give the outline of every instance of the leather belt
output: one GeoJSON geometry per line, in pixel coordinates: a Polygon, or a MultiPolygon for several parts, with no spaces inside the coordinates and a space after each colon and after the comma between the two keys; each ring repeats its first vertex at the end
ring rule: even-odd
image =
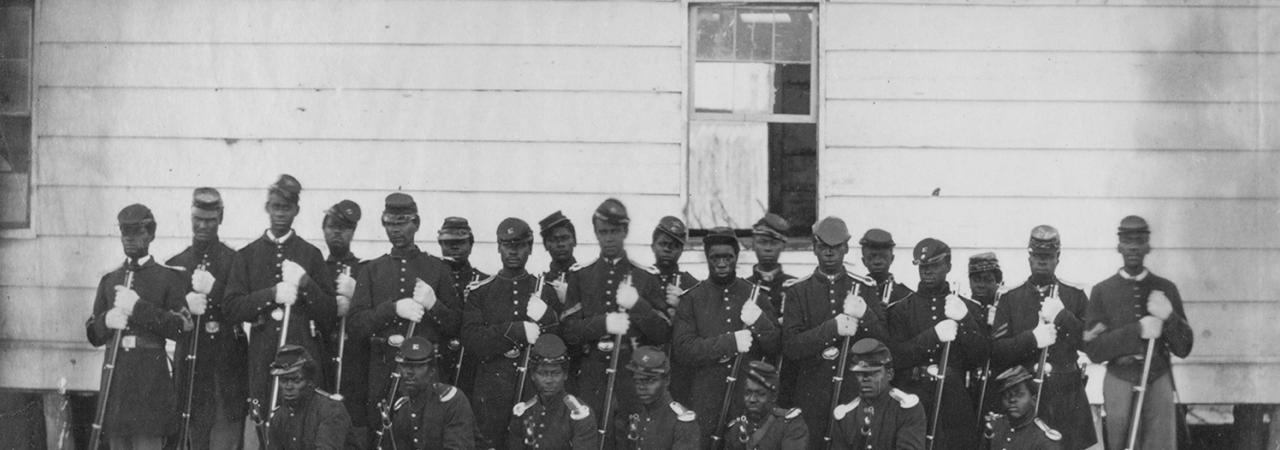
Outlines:
{"type": "MultiPolygon", "coordinates": [[[[911,369],[908,376],[913,381],[935,381],[938,379],[937,366],[936,364],[925,366],[918,366],[911,369]]],[[[945,371],[945,377],[958,377],[964,374],[960,370],[954,367],[948,367],[945,371]]]]}
{"type": "Polygon", "coordinates": [[[121,341],[121,348],[127,351],[135,349],[165,349],[164,340],[156,338],[142,335],[123,335],[121,341]]]}

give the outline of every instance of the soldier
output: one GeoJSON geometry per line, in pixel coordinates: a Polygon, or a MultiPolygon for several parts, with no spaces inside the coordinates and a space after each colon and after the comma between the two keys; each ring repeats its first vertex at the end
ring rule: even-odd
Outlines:
{"type": "Polygon", "coordinates": [[[856,390],[843,383],[839,392],[834,392],[833,380],[844,370],[838,367],[842,351],[850,343],[864,337],[882,338],[888,334],[885,325],[885,307],[874,294],[874,280],[846,271],[843,261],[849,250],[848,241],[851,237],[844,222],[840,218],[828,217],[815,224],[812,240],[818,266],[814,272],[797,280],[786,288],[787,311],[784,319],[782,352],[787,358],[786,363],[798,372],[794,386],[784,388],[784,392],[791,392],[794,405],[805,411],[804,419],[811,436],[809,446],[814,449],[822,447],[829,438],[828,430],[834,398],[841,403],[856,395],[856,390]]]}
{"type": "Polygon", "coordinates": [[[420,335],[407,338],[400,347],[396,359],[405,395],[398,398],[383,420],[391,423],[391,437],[395,445],[386,447],[404,450],[469,450],[475,448],[475,420],[466,395],[455,387],[439,381],[435,346],[425,337],[420,335]]]}
{"type": "Polygon", "coordinates": [[[1104,400],[1107,413],[1106,443],[1109,448],[1123,448],[1131,423],[1132,393],[1135,386],[1143,385],[1142,372],[1145,358],[1150,358],[1150,376],[1145,380],[1146,390],[1138,433],[1137,449],[1176,448],[1174,387],[1170,365],[1170,354],[1184,359],[1192,349],[1193,337],[1177,287],[1173,282],[1152,273],[1144,266],[1145,257],[1151,250],[1149,242],[1150,230],[1146,220],[1137,216],[1128,216],[1121,221],[1118,233],[1119,242],[1117,249],[1123,258],[1123,267],[1114,275],[1094,286],[1085,316],[1084,350],[1093,362],[1108,362],[1104,386],[1104,400]],[[1149,340],[1155,340],[1155,354],[1150,353],[1149,340]]]}
{"type": "Polygon", "coordinates": [[[872,338],[864,338],[854,344],[850,350],[849,372],[853,373],[859,386],[859,396],[848,403],[839,405],[833,413],[837,421],[833,434],[832,449],[872,450],[877,449],[890,449],[917,450],[925,448],[926,422],[924,406],[920,404],[919,397],[894,388],[890,383],[895,374],[890,350],[884,343],[872,338]]]}
{"type": "MultiPolygon", "coordinates": [[[[661,219],[653,231],[651,248],[653,252],[659,280],[664,289],[666,304],[664,310],[668,319],[675,317],[681,294],[698,283],[697,279],[686,271],[680,270],[679,263],[688,235],[686,226],[679,218],[667,216],[661,219]]],[[[692,369],[676,360],[672,368],[672,382],[670,389],[674,398],[681,401],[689,401],[691,380],[688,376],[692,369]]]]}
{"type": "Polygon", "coordinates": [[[168,260],[165,265],[183,268],[191,277],[192,290],[187,295],[187,304],[192,314],[198,316],[194,335],[199,340],[192,355],[192,338],[178,340],[175,363],[179,386],[184,387],[179,404],[180,409],[190,402],[189,444],[191,450],[239,448],[243,434],[243,422],[246,415],[247,379],[246,359],[248,342],[242,327],[228,319],[225,309],[227,281],[231,268],[241,260],[237,252],[220,241],[218,232],[224,215],[223,201],[215,188],[204,187],[195,189],[191,209],[192,245],[168,260]],[[194,379],[191,375],[191,359],[195,364],[194,379]]]}
{"type": "MultiPolygon", "coordinates": [[[[970,256],[969,263],[969,282],[972,298],[982,306],[981,325],[985,325],[983,334],[990,336],[990,326],[994,323],[996,316],[996,308],[1003,291],[1003,275],[996,255],[990,251],[970,256]]],[[[990,357],[984,364],[970,373],[969,385],[970,395],[979,402],[979,417],[983,417],[986,412],[997,409],[999,400],[993,393],[993,389],[990,357]]]]}
{"type": "Polygon", "coordinates": [[[325,362],[332,362],[335,367],[325,366],[326,379],[332,380],[347,410],[352,422],[352,436],[361,436],[358,442],[348,442],[354,448],[365,448],[369,425],[366,409],[368,401],[367,387],[369,344],[368,339],[353,339],[346,326],[357,277],[366,263],[351,252],[350,245],[362,214],[360,206],[351,200],[342,200],[325,211],[322,227],[329,253],[326,259],[327,275],[335,280],[337,294],[335,298],[340,318],[338,322],[326,324],[321,328],[326,339],[325,362]],[[342,350],[341,361],[337,360],[340,345],[342,350]],[[341,367],[341,374],[337,373],[337,367],[341,367]]]}
{"type": "Polygon", "coordinates": [[[396,350],[409,336],[424,336],[433,342],[447,342],[458,335],[461,319],[461,305],[453,285],[448,266],[442,260],[419,250],[414,238],[420,224],[417,206],[411,196],[397,192],[386,196],[382,222],[392,248],[389,253],[369,262],[358,275],[349,322],[349,333],[355,339],[366,339],[370,345],[366,413],[369,425],[379,423],[377,403],[388,401],[394,393],[388,391],[396,350]]]}
{"type": "MultiPolygon", "coordinates": [[[[177,408],[177,397],[169,370],[164,340],[181,340],[193,326],[186,314],[187,302],[183,299],[189,291],[188,278],[178,270],[157,264],[149,252],[149,245],[155,238],[156,223],[150,210],[142,204],[132,204],[122,209],[117,216],[125,262],[121,267],[106,274],[99,281],[92,315],[86,322],[86,334],[89,342],[96,347],[112,343],[116,357],[111,384],[103,387],[101,395],[108,396],[104,416],[97,417],[112,449],[161,449],[164,437],[172,431],[177,408]],[[116,334],[122,337],[113,342],[116,334]]],[[[104,365],[111,364],[110,360],[104,359],[104,365]]]]}
{"type": "Polygon", "coordinates": [[[987,419],[987,436],[990,440],[990,450],[1057,450],[1065,448],[1062,443],[1063,436],[1036,415],[1036,392],[1033,386],[1033,376],[1024,366],[1016,365],[1004,371],[997,377],[998,391],[1006,414],[991,414],[987,419]]]}
{"type": "MultiPolygon", "coordinates": [[[[448,217],[444,221],[437,235],[437,240],[441,248],[443,259],[450,267],[455,291],[461,295],[462,303],[466,304],[466,286],[489,277],[488,275],[471,266],[469,260],[474,244],[474,237],[467,219],[459,217],[448,217]]],[[[438,348],[441,352],[440,367],[444,370],[443,379],[474,397],[473,384],[476,374],[477,361],[466,355],[459,338],[455,337],[450,339],[446,345],[438,348]]]]}
{"type": "MultiPolygon", "coordinates": [[[[628,409],[638,401],[631,377],[618,377],[607,372],[629,358],[633,347],[640,345],[663,345],[670,341],[671,330],[669,320],[662,311],[665,306],[664,294],[655,272],[627,258],[624,246],[630,220],[622,203],[615,199],[607,199],[596,209],[592,222],[600,248],[600,258],[589,264],[570,270],[564,311],[561,315],[565,342],[572,348],[579,347],[576,378],[579,396],[595,411],[607,412],[605,407],[606,389],[611,375],[615,377],[614,389],[611,394],[618,409],[628,409]]],[[[602,418],[601,429],[605,429],[607,422],[602,418]]]]}
{"type": "Polygon", "coordinates": [[[670,363],[666,354],[656,347],[642,346],[634,351],[626,368],[631,371],[637,402],[619,408],[612,419],[611,446],[605,447],[622,450],[691,450],[699,448],[699,426],[697,414],[671,398],[668,388],[670,381],[670,363]]]}
{"type": "Polygon", "coordinates": [[[557,211],[540,220],[539,225],[544,247],[551,259],[548,270],[544,275],[544,279],[559,286],[557,292],[560,302],[564,301],[564,290],[568,288],[565,279],[567,272],[577,263],[573,253],[576,246],[576,231],[572,222],[559,211],[557,211]]]}
{"type": "Polygon", "coordinates": [[[991,360],[997,371],[1014,366],[1036,366],[1046,348],[1048,365],[1043,369],[1045,377],[1038,388],[1039,408],[1034,414],[1063,433],[1062,447],[1069,450],[1084,449],[1096,443],[1091,410],[1084,391],[1085,382],[1077,362],[1082,336],[1083,318],[1088,302],[1084,292],[1059,280],[1055,275],[1061,248],[1059,232],[1051,226],[1041,225],[1032,229],[1028,246],[1031,275],[1026,282],[1002,296],[993,324],[991,360]]]}
{"type": "Polygon", "coordinates": [[[329,276],[320,250],[304,240],[291,228],[299,210],[300,182],[286,173],[270,186],[264,208],[270,220],[270,226],[261,237],[240,249],[241,263],[232,267],[227,286],[227,311],[231,326],[239,326],[240,321],[251,324],[248,363],[249,396],[259,405],[259,415],[268,415],[273,384],[268,367],[282,343],[292,343],[307,349],[309,354],[319,354],[319,341],[311,322],[322,323],[337,320],[334,279],[329,276]],[[283,331],[287,337],[283,340],[279,337],[283,331]]]}
{"type": "Polygon", "coordinates": [[[891,234],[883,229],[873,228],[866,231],[859,242],[861,249],[861,259],[869,272],[868,276],[875,281],[874,296],[887,305],[898,301],[914,293],[911,289],[896,281],[890,269],[894,259],[894,251],[896,244],[891,234]]]}
{"type": "Polygon", "coordinates": [[[799,408],[784,409],[776,407],[779,378],[777,370],[771,365],[762,361],[751,361],[748,367],[743,401],[745,408],[744,413],[729,424],[725,442],[726,448],[733,450],[805,450],[808,445],[809,435],[799,408]]]}
{"type": "Polygon", "coordinates": [[[517,404],[512,409],[512,416],[508,429],[507,448],[512,450],[523,449],[579,449],[598,450],[600,437],[596,429],[596,422],[587,406],[566,391],[568,355],[564,343],[557,335],[541,334],[531,350],[532,378],[536,396],[517,404]]]}
{"type": "Polygon", "coordinates": [[[971,449],[978,447],[978,418],[974,401],[965,388],[964,375],[967,370],[984,364],[990,353],[990,344],[982,322],[980,305],[969,299],[964,299],[952,290],[946,278],[951,268],[951,253],[948,244],[933,238],[926,238],[918,243],[913,252],[913,263],[918,266],[920,279],[917,292],[888,306],[889,347],[893,350],[895,374],[894,385],[925,400],[924,405],[929,414],[932,443],[935,449],[971,449]],[[943,352],[950,342],[950,351],[945,365],[942,360],[943,352]],[[940,399],[937,393],[940,377],[944,382],[940,399]]]}
{"type": "Polygon", "coordinates": [[[503,267],[498,273],[470,285],[463,318],[462,341],[468,351],[478,362],[472,399],[479,432],[478,448],[507,448],[507,433],[512,405],[524,400],[517,397],[518,391],[529,392],[520,387],[522,373],[527,373],[529,360],[522,357],[544,332],[557,333],[558,315],[543,298],[555,297],[551,289],[543,289],[540,278],[529,273],[525,267],[532,250],[532,231],[525,221],[515,218],[506,218],[497,227],[498,251],[503,267]]]}
{"type": "Polygon", "coordinates": [[[726,423],[742,406],[744,384],[737,384],[732,392],[727,391],[726,379],[741,379],[746,362],[776,355],[780,342],[780,331],[776,324],[776,315],[761,291],[754,289],[753,285],[736,276],[737,257],[740,250],[739,242],[730,228],[715,228],[703,240],[709,275],[708,280],[697,285],[682,295],[673,330],[673,358],[678,365],[688,368],[686,375],[690,379],[691,393],[690,405],[694,411],[700,411],[701,447],[709,447],[712,439],[723,439],[726,423]],[[730,401],[730,409],[720,416],[725,400],[730,401]]]}
{"type": "Polygon", "coordinates": [[[351,424],[346,408],[332,395],[318,388],[316,382],[321,372],[320,364],[302,347],[295,345],[286,345],[280,349],[270,367],[270,374],[280,380],[281,407],[272,415],[268,449],[339,449],[344,447],[351,424]]]}
{"type": "MultiPolygon", "coordinates": [[[[784,302],[784,284],[796,277],[786,273],[778,261],[781,254],[785,249],[788,239],[786,233],[790,231],[791,226],[787,220],[776,214],[768,213],[753,225],[753,248],[756,258],[756,263],[752,268],[752,274],[745,280],[760,287],[777,313],[779,329],[786,310],[784,302]]],[[[780,373],[780,388],[795,386],[796,373],[790,365],[783,364],[783,357],[780,353],[773,361],[780,373]]],[[[792,406],[791,392],[779,392],[778,404],[792,406]]]]}

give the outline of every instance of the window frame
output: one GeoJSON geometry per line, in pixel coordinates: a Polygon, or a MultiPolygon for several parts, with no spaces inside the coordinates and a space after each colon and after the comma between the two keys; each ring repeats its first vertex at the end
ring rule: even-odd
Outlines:
{"type": "MultiPolygon", "coordinates": [[[[28,79],[27,83],[28,109],[26,116],[29,122],[28,151],[28,172],[26,200],[26,224],[15,223],[11,226],[0,224],[0,239],[32,239],[36,237],[37,216],[36,211],[36,177],[39,170],[37,153],[38,107],[38,97],[37,64],[39,64],[38,48],[39,28],[38,14],[42,6],[42,0],[0,0],[0,7],[31,6],[30,38],[28,42],[28,79]]],[[[7,114],[11,116],[23,116],[20,114],[7,114]]]]}

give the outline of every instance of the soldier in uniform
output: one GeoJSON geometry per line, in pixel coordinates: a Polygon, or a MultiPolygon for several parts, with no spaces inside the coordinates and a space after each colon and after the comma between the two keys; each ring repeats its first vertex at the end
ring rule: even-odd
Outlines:
{"type": "Polygon", "coordinates": [[[918,243],[913,252],[913,263],[918,265],[920,280],[916,293],[888,306],[889,345],[894,355],[894,385],[923,399],[930,418],[934,449],[970,449],[978,447],[978,417],[974,400],[965,387],[965,371],[985,364],[990,353],[990,343],[981,316],[981,308],[974,300],[962,298],[952,290],[946,278],[951,268],[951,253],[948,244],[933,238],[926,238],[918,243]],[[944,382],[937,425],[932,423],[940,376],[944,382]],[[942,354],[947,343],[951,343],[947,363],[942,365],[942,354]]]}
{"type": "Polygon", "coordinates": [[[1088,302],[1084,292],[1059,280],[1056,275],[1061,246],[1059,233],[1053,226],[1041,225],[1032,229],[1028,246],[1031,275],[1025,283],[1003,295],[996,312],[991,353],[992,366],[998,371],[1014,366],[1035,366],[1047,347],[1047,360],[1037,416],[1063,433],[1062,447],[1069,450],[1077,450],[1092,446],[1096,441],[1091,409],[1084,391],[1085,381],[1077,361],[1082,341],[1083,318],[1088,302]]]}
{"type": "Polygon", "coordinates": [[[405,395],[398,398],[382,420],[390,422],[390,440],[394,440],[394,447],[389,445],[383,448],[395,448],[401,450],[470,450],[475,448],[475,420],[468,399],[465,394],[455,387],[439,381],[435,346],[425,337],[420,335],[407,338],[400,347],[395,359],[405,395]]]}
{"type": "MultiPolygon", "coordinates": [[[[756,263],[752,268],[752,274],[745,280],[759,286],[766,295],[777,314],[779,329],[785,312],[784,293],[783,285],[797,277],[785,273],[778,259],[785,248],[788,240],[787,234],[792,226],[782,217],[773,213],[768,213],[754,224],[752,229],[753,241],[752,247],[756,257],[756,263]]],[[[796,373],[790,366],[782,363],[784,357],[780,354],[772,361],[780,373],[780,388],[794,386],[796,373]]],[[[791,405],[790,392],[780,392],[778,400],[779,405],[791,405]]]]}
{"type": "Polygon", "coordinates": [[[861,259],[869,272],[868,276],[876,282],[873,295],[887,305],[898,301],[914,293],[911,289],[901,283],[897,282],[890,271],[894,258],[895,241],[890,233],[881,229],[873,228],[866,231],[859,242],[861,249],[861,259]]]}
{"type": "Polygon", "coordinates": [[[872,338],[864,338],[854,344],[850,350],[849,372],[855,375],[859,388],[859,396],[848,403],[840,405],[832,412],[838,423],[833,431],[832,449],[866,450],[885,449],[917,450],[925,448],[927,431],[924,405],[920,404],[919,397],[894,388],[890,383],[895,374],[890,350],[884,343],[872,338]]]}
{"type": "Polygon", "coordinates": [[[1036,393],[1032,375],[1024,366],[1016,365],[1001,373],[995,381],[998,385],[997,394],[1001,396],[1001,401],[1005,414],[992,414],[987,417],[986,435],[990,440],[990,450],[1063,450],[1062,434],[1052,428],[1043,420],[1036,415],[1036,393]]]}
{"type": "Polygon", "coordinates": [[[763,361],[751,361],[746,372],[745,387],[743,399],[744,413],[729,424],[725,440],[725,448],[732,450],[803,450],[808,447],[809,434],[799,408],[784,409],[776,407],[779,383],[779,374],[773,366],[763,361]]]}
{"type": "Polygon", "coordinates": [[[112,384],[101,388],[108,397],[101,429],[112,449],[161,449],[163,438],[176,426],[177,397],[168,366],[164,340],[182,340],[193,327],[185,309],[188,305],[184,298],[189,291],[188,277],[178,269],[159,265],[149,253],[149,245],[155,238],[156,223],[150,210],[142,204],[132,204],[122,209],[117,216],[125,262],[122,266],[103,276],[99,281],[91,317],[86,321],[86,333],[89,343],[96,347],[114,343],[113,336],[120,333],[116,355],[112,384]]]}
{"type": "Polygon", "coordinates": [[[165,265],[183,268],[191,277],[192,290],[186,295],[189,311],[198,317],[194,336],[199,340],[192,355],[192,338],[178,340],[175,356],[176,375],[183,389],[179,408],[185,407],[184,402],[190,401],[190,446],[191,450],[239,448],[243,435],[243,422],[247,412],[246,359],[248,342],[242,327],[229,320],[224,309],[228,275],[240,258],[237,252],[220,241],[218,231],[224,215],[223,203],[219,192],[214,188],[202,187],[193,192],[191,219],[193,234],[192,245],[168,260],[165,265]],[[190,358],[195,360],[194,380],[191,376],[190,358]]]}
{"type": "Polygon", "coordinates": [[[1132,393],[1135,386],[1142,384],[1142,373],[1145,357],[1152,357],[1139,429],[1137,447],[1143,449],[1176,448],[1174,385],[1170,368],[1170,354],[1184,359],[1192,349],[1193,336],[1178,289],[1173,282],[1152,273],[1144,266],[1145,257],[1150,251],[1150,230],[1146,220],[1137,216],[1128,216],[1121,221],[1118,233],[1119,242],[1117,249],[1123,258],[1123,267],[1114,275],[1094,286],[1085,316],[1084,350],[1093,362],[1108,362],[1104,386],[1104,400],[1107,413],[1106,440],[1109,448],[1122,448],[1125,444],[1131,421],[1132,393]],[[1148,340],[1155,340],[1154,354],[1147,354],[1148,340]]]}
{"type": "MultiPolygon", "coordinates": [[[[600,257],[592,263],[570,270],[564,311],[561,315],[563,335],[568,346],[579,349],[576,378],[578,395],[595,411],[605,412],[606,387],[610,377],[608,370],[629,359],[634,347],[640,345],[663,345],[670,341],[671,325],[663,310],[666,304],[662,287],[654,271],[628,259],[624,246],[630,220],[622,203],[615,199],[608,199],[599,206],[593,216],[593,226],[600,248],[600,257]]],[[[614,411],[628,408],[638,402],[631,377],[616,377],[612,396],[617,407],[614,411]]],[[[604,429],[607,425],[603,418],[600,426],[604,429]]]]}
{"type": "Polygon", "coordinates": [[[815,225],[812,240],[818,266],[814,272],[789,285],[785,292],[787,307],[784,319],[782,352],[788,359],[784,362],[798,372],[794,386],[784,387],[783,392],[792,392],[793,405],[805,411],[804,419],[811,436],[810,448],[819,449],[829,437],[828,433],[833,397],[842,403],[856,395],[856,390],[850,387],[850,383],[842,384],[839,392],[834,392],[833,379],[843,371],[838,365],[842,350],[848,344],[865,337],[883,338],[887,336],[885,307],[874,294],[875,280],[846,271],[843,261],[848,252],[848,242],[851,237],[843,220],[828,216],[815,225]]]}
{"type": "Polygon", "coordinates": [[[691,450],[699,448],[699,424],[697,414],[671,398],[668,388],[670,381],[670,362],[666,354],[656,347],[642,346],[634,350],[626,367],[631,372],[637,401],[618,409],[612,419],[612,430],[608,437],[612,443],[605,448],[623,450],[691,450]]]}
{"type": "Polygon", "coordinates": [[[352,423],[346,409],[334,395],[317,388],[316,380],[320,377],[321,367],[302,346],[286,345],[280,349],[270,367],[270,375],[279,377],[281,405],[271,418],[268,448],[272,450],[299,449],[343,449],[352,423]]]}
{"type": "Polygon", "coordinates": [[[554,294],[539,277],[531,274],[525,269],[533,244],[532,230],[525,221],[515,218],[506,218],[499,225],[497,231],[498,250],[503,267],[497,274],[471,284],[463,315],[462,342],[478,363],[472,400],[479,433],[478,448],[507,448],[507,433],[512,405],[524,400],[517,397],[522,373],[528,370],[528,359],[522,358],[543,332],[557,333],[558,313],[549,307],[554,294]]]}
{"type": "MultiPolygon", "coordinates": [[[[996,316],[996,308],[1003,293],[1003,274],[996,255],[990,251],[970,256],[969,262],[969,284],[972,298],[982,306],[981,325],[985,325],[984,335],[990,335],[990,326],[994,323],[996,316]]],[[[993,380],[991,359],[989,357],[984,364],[970,373],[969,388],[971,397],[981,403],[978,417],[983,417],[986,412],[996,410],[999,402],[993,392],[994,387],[993,380]]]]}
{"type": "Polygon", "coordinates": [[[576,231],[572,222],[559,211],[557,211],[540,220],[539,225],[544,247],[551,259],[548,270],[544,274],[544,279],[554,286],[559,302],[563,303],[567,288],[566,276],[569,271],[576,263],[574,252],[576,245],[576,231]]]}
{"type": "Polygon", "coordinates": [[[555,450],[573,449],[599,450],[600,437],[595,421],[588,406],[566,392],[568,356],[564,343],[558,336],[551,334],[541,334],[532,348],[530,370],[536,394],[528,400],[517,404],[512,408],[512,416],[508,429],[507,449],[546,449],[555,450]]]}
{"type": "MultiPolygon", "coordinates": [[[[683,253],[688,236],[687,226],[679,219],[672,216],[664,216],[653,231],[651,247],[655,260],[654,266],[657,270],[659,280],[664,289],[666,304],[664,310],[667,317],[674,319],[682,293],[699,283],[691,273],[679,269],[679,260],[683,253]]],[[[691,380],[688,376],[692,370],[677,360],[672,366],[672,383],[669,389],[675,399],[689,402],[691,380]]]]}
{"type": "Polygon", "coordinates": [[[389,389],[396,350],[409,336],[424,336],[433,342],[445,342],[458,336],[461,319],[461,303],[455,291],[447,263],[418,249],[414,238],[420,224],[417,205],[409,195],[397,192],[386,196],[382,222],[392,248],[389,253],[367,263],[358,276],[349,319],[349,333],[353,339],[366,339],[370,345],[366,412],[369,424],[378,423],[378,403],[387,401],[393,394],[389,389]]]}
{"type": "Polygon", "coordinates": [[[362,436],[357,442],[349,442],[350,447],[361,448],[366,446],[369,426],[366,405],[368,401],[367,387],[369,343],[367,339],[354,339],[345,326],[356,284],[355,280],[365,263],[351,252],[350,245],[362,214],[358,204],[350,200],[343,200],[327,209],[321,226],[329,252],[326,259],[327,275],[336,281],[336,298],[339,320],[320,326],[326,341],[324,362],[332,362],[332,366],[323,365],[326,374],[346,407],[352,422],[352,436],[362,436]],[[340,345],[342,350],[341,361],[337,358],[340,345]],[[341,367],[341,374],[337,373],[337,367],[341,367]]]}
{"type": "MultiPolygon", "coordinates": [[[[474,245],[474,235],[467,219],[460,217],[447,217],[438,231],[437,240],[441,248],[443,259],[450,267],[455,291],[461,295],[463,305],[467,300],[466,288],[470,284],[488,278],[488,275],[471,266],[469,259],[474,245]]],[[[476,374],[476,361],[463,350],[461,340],[455,336],[437,349],[441,352],[439,366],[444,370],[443,379],[461,389],[473,397],[473,384],[476,374]]]]}
{"type": "Polygon", "coordinates": [[[686,367],[691,389],[689,403],[693,410],[702,412],[698,427],[702,430],[701,447],[708,447],[713,439],[723,438],[727,421],[740,409],[745,385],[737,382],[733,392],[727,392],[727,378],[741,379],[748,361],[776,356],[780,342],[780,331],[776,324],[776,316],[762,291],[754,289],[753,285],[735,275],[740,245],[732,230],[727,228],[715,228],[703,240],[709,275],[708,280],[697,285],[681,296],[673,331],[673,358],[678,366],[686,367]],[[726,399],[732,406],[724,418],[719,414],[726,399]]]}
{"type": "Polygon", "coordinates": [[[337,320],[334,279],[329,276],[320,250],[297,235],[291,226],[299,211],[300,182],[286,173],[270,186],[264,208],[271,224],[261,237],[239,250],[242,262],[233,266],[228,279],[226,309],[231,326],[239,326],[240,321],[251,324],[248,363],[249,396],[259,405],[259,414],[268,415],[273,384],[268,368],[281,344],[280,333],[287,331],[285,342],[295,344],[307,349],[309,354],[319,354],[320,342],[311,322],[322,323],[337,320]]]}

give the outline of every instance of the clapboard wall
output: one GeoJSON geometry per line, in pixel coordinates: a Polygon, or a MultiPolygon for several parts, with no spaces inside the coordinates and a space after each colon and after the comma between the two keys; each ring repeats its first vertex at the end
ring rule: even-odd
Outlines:
{"type": "MultiPolygon", "coordinates": [[[[189,189],[205,184],[220,187],[229,205],[222,238],[238,248],[264,229],[263,190],[282,171],[294,174],[304,183],[299,233],[319,244],[320,211],[343,197],[359,201],[367,217],[357,233],[357,255],[371,257],[386,251],[377,217],[384,195],[399,188],[416,196],[424,215],[420,245],[435,253],[434,232],[445,215],[468,216],[478,234],[475,260],[484,269],[496,268],[492,229],[505,216],[533,221],[563,208],[580,226],[580,260],[595,253],[587,225],[591,209],[608,195],[623,198],[634,216],[631,253],[643,262],[651,260],[644,245],[657,218],[684,209],[686,160],[688,8],[687,2],[499,1],[190,2],[40,0],[36,16],[36,166],[32,230],[0,241],[0,387],[50,389],[64,376],[74,389],[95,389],[100,353],[85,345],[82,329],[97,278],[120,259],[113,214],[129,202],[149,203],[161,222],[154,254],[171,255],[186,245],[189,189]]],[[[1152,268],[1180,283],[1198,339],[1194,356],[1178,367],[1184,402],[1280,402],[1280,391],[1261,382],[1280,373],[1280,350],[1254,343],[1280,338],[1270,325],[1280,314],[1280,288],[1264,281],[1280,267],[1277,169],[1280,17],[1275,3],[1162,1],[1024,2],[991,0],[972,2],[820,2],[820,211],[846,218],[855,232],[876,225],[894,231],[900,244],[897,272],[910,282],[909,246],[927,235],[953,242],[958,259],[986,249],[998,250],[1012,282],[1027,275],[1022,250],[1029,228],[1041,223],[1056,224],[1064,234],[1063,278],[1088,284],[1108,276],[1120,262],[1113,249],[1115,223],[1127,213],[1143,214],[1154,226],[1152,268]]],[[[785,257],[802,273],[812,257],[798,251],[785,257]]],[[[685,264],[699,274],[696,251],[685,264]]]]}

